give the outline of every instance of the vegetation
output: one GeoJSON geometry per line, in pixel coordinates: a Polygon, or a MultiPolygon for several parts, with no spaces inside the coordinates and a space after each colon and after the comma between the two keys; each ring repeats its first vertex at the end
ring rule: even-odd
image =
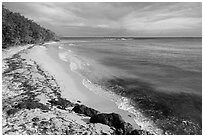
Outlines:
{"type": "Polygon", "coordinates": [[[2,11],[2,48],[6,48],[8,47],[17,45],[21,44],[40,43],[42,43],[48,41],[54,40],[54,41],[58,40],[54,32],[51,31],[42,27],[33,21],[26,18],[18,13],[16,13],[12,12],[4,7],[4,5],[3,4],[2,11]]]}

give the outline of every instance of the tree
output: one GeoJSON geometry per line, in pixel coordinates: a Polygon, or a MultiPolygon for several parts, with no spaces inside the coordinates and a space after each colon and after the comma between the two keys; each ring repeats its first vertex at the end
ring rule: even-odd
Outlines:
{"type": "Polygon", "coordinates": [[[35,43],[39,43],[52,40],[58,40],[58,39],[55,33],[49,30],[42,27],[33,21],[26,18],[20,14],[18,13],[14,13],[7,9],[6,9],[4,5],[2,7],[2,42],[3,48],[6,48],[10,46],[14,46],[20,44],[35,43]]]}

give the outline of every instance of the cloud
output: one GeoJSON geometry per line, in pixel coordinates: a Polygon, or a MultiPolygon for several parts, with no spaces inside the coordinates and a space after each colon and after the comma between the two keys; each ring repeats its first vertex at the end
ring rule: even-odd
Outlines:
{"type": "Polygon", "coordinates": [[[133,15],[129,15],[122,19],[123,24],[122,22],[123,27],[129,30],[135,31],[136,30],[156,31],[165,30],[163,31],[171,30],[175,30],[179,29],[183,30],[184,29],[188,29],[201,28],[202,24],[202,19],[198,17],[193,17],[177,16],[173,14],[167,13],[160,13],[154,16],[150,16],[138,17],[133,15]]]}
{"type": "Polygon", "coordinates": [[[10,3],[2,3],[12,11],[16,11],[21,13],[27,17],[34,20],[40,24],[53,30],[60,34],[65,35],[70,35],[80,33],[80,29],[83,30],[88,30],[93,32],[83,32],[84,35],[92,35],[96,36],[101,34],[106,35],[157,35],[163,32],[167,35],[171,33],[175,32],[175,35],[190,35],[190,34],[199,36],[202,32],[201,33],[202,21],[202,7],[201,3],[151,3],[147,2],[143,3],[142,2],[138,3],[129,2],[125,3],[85,3],[68,3],[64,3],[60,2],[52,3],[14,3],[8,2],[10,3]]]}

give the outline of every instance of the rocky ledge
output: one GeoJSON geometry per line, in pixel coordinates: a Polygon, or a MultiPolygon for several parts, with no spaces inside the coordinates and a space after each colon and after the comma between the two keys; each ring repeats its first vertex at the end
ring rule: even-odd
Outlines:
{"type": "Polygon", "coordinates": [[[135,135],[143,134],[150,134],[146,131],[133,129],[132,125],[126,122],[122,119],[120,115],[114,113],[108,114],[102,113],[86,106],[71,102],[66,99],[61,97],[61,93],[60,88],[54,78],[50,75],[44,70],[34,61],[23,58],[21,55],[26,53],[29,48],[21,51],[9,57],[3,59],[2,77],[2,84],[3,82],[2,91],[2,133],[5,135],[11,134],[28,135],[73,135],[102,134],[137,134],[135,135]]]}

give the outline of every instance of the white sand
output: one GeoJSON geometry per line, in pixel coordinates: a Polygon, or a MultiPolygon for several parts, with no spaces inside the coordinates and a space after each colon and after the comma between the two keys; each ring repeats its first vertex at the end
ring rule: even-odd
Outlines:
{"type": "Polygon", "coordinates": [[[61,68],[59,63],[55,61],[47,54],[46,53],[46,47],[42,46],[37,46],[30,50],[29,55],[28,57],[33,60],[37,62],[44,70],[49,72],[56,80],[60,87],[62,91],[62,96],[66,96],[66,98],[70,100],[75,102],[75,101],[79,100],[84,101],[87,99],[85,95],[77,89],[77,85],[76,84],[73,80],[69,75],[69,74],[64,71],[65,70],[61,68]],[[68,96],[67,94],[68,92],[68,96]]]}
{"type": "MultiPolygon", "coordinates": [[[[80,76],[70,70],[70,64],[67,62],[60,60],[58,54],[58,50],[60,50],[60,44],[58,43],[53,43],[47,46],[49,46],[50,47],[41,46],[37,46],[29,50],[29,53],[25,55],[32,60],[36,61],[38,65],[50,74],[55,78],[62,92],[62,97],[66,98],[71,101],[75,102],[78,100],[82,102],[82,104],[86,105],[100,111],[101,112],[110,113],[114,112],[120,114],[123,118],[125,121],[131,123],[135,128],[139,128],[138,127],[134,120],[134,116],[130,113],[126,111],[119,109],[117,105],[108,98],[99,94],[96,94],[85,87],[82,82],[84,78],[80,76]],[[131,114],[131,117],[127,116],[131,114]]],[[[145,125],[144,126],[141,122],[140,125],[145,129],[151,129],[152,124],[147,121],[145,125]]],[[[141,119],[141,117],[137,116],[138,118],[136,119],[141,119]]]]}

